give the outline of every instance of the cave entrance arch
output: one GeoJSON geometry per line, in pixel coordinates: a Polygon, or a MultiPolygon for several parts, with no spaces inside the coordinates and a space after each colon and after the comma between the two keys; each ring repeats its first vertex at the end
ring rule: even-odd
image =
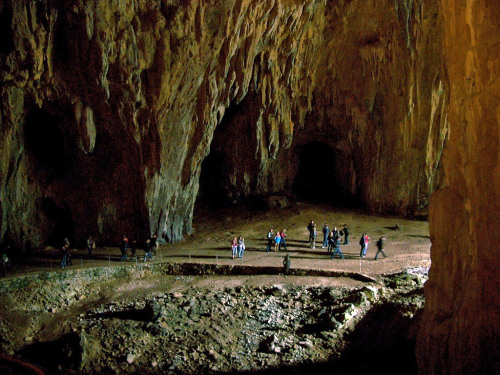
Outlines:
{"type": "Polygon", "coordinates": [[[345,188],[341,185],[342,176],[339,174],[343,172],[339,166],[340,162],[338,153],[332,147],[325,143],[318,141],[312,141],[302,146],[299,146],[297,150],[298,160],[298,170],[292,185],[292,191],[296,196],[300,200],[308,201],[316,203],[326,203],[341,204],[346,199],[345,188]]]}
{"type": "Polygon", "coordinates": [[[240,102],[231,103],[226,109],[224,115],[214,131],[209,154],[202,163],[199,181],[199,190],[195,206],[195,215],[201,213],[201,209],[211,209],[215,211],[219,208],[226,208],[231,205],[244,204],[251,208],[256,207],[252,199],[244,193],[245,189],[250,190],[245,177],[258,169],[258,162],[255,157],[255,151],[257,147],[257,138],[255,130],[256,124],[260,116],[259,96],[249,92],[240,102]]]}

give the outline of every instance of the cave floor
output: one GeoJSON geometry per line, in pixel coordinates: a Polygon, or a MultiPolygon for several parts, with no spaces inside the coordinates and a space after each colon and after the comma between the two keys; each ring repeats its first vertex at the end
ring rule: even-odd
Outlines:
{"type": "MultiPolygon", "coordinates": [[[[300,363],[312,362],[323,372],[322,361],[330,361],[347,341],[344,336],[371,316],[367,313],[380,302],[367,302],[358,294],[381,288],[384,303],[392,299],[387,309],[395,312],[419,309],[424,304],[421,293],[408,292],[421,290],[422,283],[411,283],[411,289],[398,290],[397,282],[387,282],[385,274],[395,274],[405,269],[430,266],[430,241],[427,222],[367,214],[360,211],[331,209],[305,204],[296,204],[285,209],[263,212],[225,210],[195,216],[192,233],[181,243],[161,245],[153,262],[206,263],[223,265],[270,266],[280,267],[285,253],[291,254],[292,268],[320,269],[334,271],[361,272],[378,280],[372,284],[346,277],[293,276],[275,275],[209,275],[202,276],[158,275],[140,276],[141,268],[133,268],[135,260],[120,261],[119,249],[114,247],[97,248],[95,259],[87,260],[85,250],[73,250],[73,265],[69,269],[88,267],[115,267],[127,264],[137,272],[133,278],[102,279],[98,282],[82,277],[72,277],[70,281],[58,282],[57,273],[52,284],[38,278],[27,288],[16,288],[0,297],[0,342],[5,353],[14,354],[47,368],[58,366],[57,358],[48,362],[33,355],[42,349],[51,352],[58,344],[67,345],[64,338],[71,334],[82,336],[83,355],[75,360],[75,370],[67,373],[97,373],[104,369],[109,373],[143,373],[146,368],[152,373],[198,373],[198,369],[213,365],[212,351],[218,359],[217,368],[230,372],[261,368],[272,373],[283,364],[297,363],[297,373],[301,373],[300,363]],[[351,229],[350,243],[341,247],[346,259],[331,259],[318,241],[316,249],[309,249],[307,225],[312,218],[320,229],[326,221],[330,227],[347,223],[351,229]],[[269,328],[269,317],[264,315],[262,324],[254,318],[263,312],[278,316],[307,311],[303,330],[288,325],[269,328]],[[266,253],[266,234],[271,226],[276,230],[287,229],[288,251],[266,253]],[[143,321],[139,316],[145,304],[159,305],[166,314],[177,310],[178,315],[143,321]],[[229,243],[234,235],[245,236],[246,249],[244,259],[232,259],[229,243]],[[323,317],[335,315],[344,308],[356,308],[356,313],[349,314],[342,312],[342,326],[334,331],[324,326],[323,317]],[[260,348],[270,337],[291,347],[282,355],[260,348]],[[364,231],[372,238],[366,258],[359,259],[358,239],[364,231]],[[381,236],[385,236],[387,258],[374,261],[376,249],[375,242],[381,236]],[[219,302],[221,296],[238,300],[247,298],[248,302],[235,303],[233,314],[226,313],[230,306],[219,302]],[[198,300],[212,309],[209,315],[200,315],[190,306],[198,300]],[[233,348],[248,350],[253,354],[233,358],[233,348]],[[283,309],[277,299],[285,289],[297,294],[293,299],[284,292],[283,309]],[[224,333],[204,334],[219,324],[224,333]],[[393,303],[403,303],[402,309],[392,309],[393,303]],[[312,326],[326,331],[308,332],[312,326]],[[193,353],[204,358],[190,360],[193,353]],[[96,348],[87,343],[101,342],[96,348]],[[126,356],[110,355],[118,351],[126,356]],[[146,353],[137,358],[135,352],[146,353]],[[337,296],[332,301],[329,292],[337,296]],[[151,370],[152,362],[158,369],[151,370]],[[327,308],[327,314],[318,310],[327,308]],[[401,229],[394,230],[396,223],[401,229]],[[403,293],[393,298],[394,293],[403,293]]],[[[38,257],[31,257],[26,265],[19,265],[9,279],[25,273],[47,272],[68,272],[59,268],[59,254],[57,249],[47,248],[38,257]]],[[[385,306],[372,310],[376,321],[393,323],[394,317],[379,319],[387,313],[385,306]]],[[[414,351],[406,338],[394,346],[406,348],[405,355],[414,351]]],[[[405,317],[403,328],[395,326],[396,331],[406,332],[413,323],[405,317]]],[[[380,326],[366,331],[379,333],[380,326]]],[[[401,280],[414,277],[406,275],[401,280]]],[[[388,337],[395,336],[391,330],[388,337]]]]}
{"type": "MultiPolygon", "coordinates": [[[[359,210],[334,209],[327,207],[302,203],[298,203],[289,207],[265,212],[258,212],[239,209],[229,209],[212,212],[197,213],[193,221],[193,233],[186,236],[184,241],[178,243],[161,245],[153,262],[175,262],[184,263],[191,262],[227,265],[233,264],[251,266],[281,266],[285,253],[290,255],[292,268],[320,269],[363,273],[372,276],[397,272],[411,267],[430,267],[430,239],[427,221],[411,220],[390,216],[373,215],[359,210]],[[340,227],[347,222],[351,232],[348,245],[342,245],[341,249],[346,259],[332,259],[322,247],[322,238],[321,229],[324,223],[328,223],[330,228],[340,227]],[[266,253],[266,235],[270,227],[277,231],[287,228],[287,251],[273,252],[266,253]],[[243,259],[232,259],[230,244],[231,237],[243,235],[245,239],[246,250],[243,259]],[[316,249],[309,249],[307,225],[312,218],[318,226],[318,237],[316,249]],[[364,231],[370,236],[370,244],[365,258],[359,258],[359,237],[364,231]],[[375,262],[376,242],[380,236],[386,237],[386,258],[381,257],[375,262]],[[395,231],[396,224],[401,228],[395,231]]],[[[134,264],[136,260],[130,258],[124,262],[120,262],[120,250],[116,247],[97,247],[94,259],[86,259],[86,250],[73,250],[73,268],[123,265],[123,263],[134,264]]],[[[27,272],[60,271],[58,249],[47,248],[38,256],[29,258],[25,264],[20,264],[11,276],[27,272]]],[[[142,263],[143,250],[139,250],[137,263],[142,263]]]]}

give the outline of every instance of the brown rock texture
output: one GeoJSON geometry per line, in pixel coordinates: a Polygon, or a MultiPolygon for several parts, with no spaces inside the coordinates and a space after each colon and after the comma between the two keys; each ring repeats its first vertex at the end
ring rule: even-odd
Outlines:
{"type": "Polygon", "coordinates": [[[418,344],[420,374],[492,374],[500,372],[500,351],[498,341],[500,334],[500,321],[498,317],[500,306],[498,268],[499,264],[500,222],[500,153],[500,2],[483,0],[462,2],[442,0],[444,27],[443,50],[446,78],[445,88],[449,93],[449,110],[450,136],[443,155],[444,175],[443,188],[433,195],[429,217],[432,243],[430,278],[425,287],[426,303],[422,329],[418,344]]]}
{"type": "Polygon", "coordinates": [[[447,136],[447,95],[441,74],[440,31],[442,24],[437,3],[422,0],[372,1],[281,0],[173,1],[130,0],[100,1],[7,1],[0,5],[2,27],[0,55],[1,109],[0,209],[2,241],[10,240],[25,249],[35,248],[68,235],[80,241],[92,233],[102,241],[117,242],[123,233],[138,239],[155,232],[174,242],[191,231],[193,210],[198,192],[202,164],[208,154],[219,156],[220,187],[230,202],[256,196],[289,195],[299,170],[301,152],[318,144],[330,153],[338,189],[331,194],[356,199],[376,211],[403,214],[426,214],[430,195],[440,183],[441,155],[447,136]]]}

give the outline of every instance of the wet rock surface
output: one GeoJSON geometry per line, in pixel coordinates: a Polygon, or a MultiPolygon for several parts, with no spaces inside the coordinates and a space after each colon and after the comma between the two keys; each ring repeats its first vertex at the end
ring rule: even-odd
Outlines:
{"type": "MultiPolygon", "coordinates": [[[[373,374],[395,369],[404,374],[415,373],[414,339],[423,303],[422,286],[427,277],[425,268],[382,277],[379,282],[352,289],[344,287],[313,287],[279,284],[256,287],[242,286],[213,290],[205,288],[186,288],[168,292],[155,291],[137,296],[112,299],[109,295],[107,303],[95,296],[83,303],[73,296],[53,294],[32,302],[33,311],[46,311],[62,322],[64,334],[47,340],[48,323],[32,324],[35,332],[26,331],[26,335],[32,335],[32,342],[24,342],[16,348],[12,343],[8,344],[10,324],[3,324],[0,333],[4,350],[11,351],[43,367],[50,373],[170,373],[174,374],[255,372],[271,373],[300,372],[307,368],[316,373],[329,369],[330,373],[361,373],[369,368],[373,374]],[[64,301],[67,297],[72,299],[73,315],[64,301]]],[[[179,282],[190,283],[195,276],[179,276],[179,282]]],[[[25,313],[33,319],[41,314],[25,313]]],[[[126,290],[131,284],[124,284],[121,289],[126,290]]]]}

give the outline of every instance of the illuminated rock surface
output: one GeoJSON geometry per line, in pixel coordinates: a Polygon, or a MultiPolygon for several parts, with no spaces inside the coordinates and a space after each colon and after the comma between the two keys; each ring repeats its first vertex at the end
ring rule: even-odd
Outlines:
{"type": "Polygon", "coordinates": [[[446,106],[447,96],[442,84],[439,33],[441,23],[437,7],[416,1],[341,1],[335,5],[322,1],[223,1],[215,5],[203,2],[145,1],[61,2],[57,9],[40,2],[7,1],[2,7],[4,33],[1,50],[2,114],[1,165],[2,235],[27,248],[58,241],[68,235],[81,241],[91,232],[103,240],[116,242],[124,233],[135,238],[157,232],[174,242],[191,231],[192,213],[198,193],[202,163],[209,153],[219,170],[209,169],[207,175],[221,175],[220,190],[230,202],[252,197],[307,191],[308,174],[297,182],[301,155],[312,149],[312,158],[326,154],[335,167],[330,169],[329,193],[340,200],[351,199],[380,212],[425,215],[430,195],[440,181],[440,157],[447,134],[446,106]]]}
{"type": "Polygon", "coordinates": [[[430,213],[430,231],[433,244],[431,252],[432,264],[429,281],[425,286],[426,305],[418,353],[420,360],[421,374],[491,374],[500,372],[498,336],[500,332],[499,307],[498,251],[500,220],[500,175],[499,156],[500,134],[500,3],[496,1],[469,1],[467,6],[451,1],[443,1],[445,25],[444,44],[445,67],[448,79],[450,136],[443,159],[445,178],[444,187],[433,196],[430,213]]]}

